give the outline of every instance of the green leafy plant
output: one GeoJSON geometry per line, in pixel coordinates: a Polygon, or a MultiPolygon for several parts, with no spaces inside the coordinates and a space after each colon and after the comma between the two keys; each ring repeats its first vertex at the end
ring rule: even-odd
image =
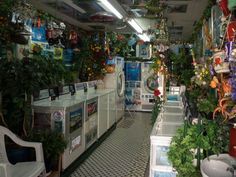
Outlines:
{"type": "Polygon", "coordinates": [[[198,100],[197,104],[198,110],[199,112],[203,112],[207,114],[211,113],[212,112],[213,112],[217,105],[217,99],[213,96],[209,95],[205,98],[202,98],[198,100]]]}
{"type": "Polygon", "coordinates": [[[62,134],[58,132],[55,131],[45,130],[41,131],[32,131],[30,134],[29,139],[32,141],[41,142],[43,146],[44,155],[46,159],[49,159],[56,160],[62,152],[63,152],[67,145],[67,142],[62,134]]]}
{"type": "Polygon", "coordinates": [[[57,164],[57,162],[60,156],[64,151],[67,146],[67,142],[63,135],[60,133],[56,131],[46,130],[41,130],[37,131],[33,131],[31,132],[29,138],[28,136],[28,140],[36,142],[41,142],[43,147],[44,157],[44,158],[46,165],[46,170],[47,172],[50,171],[54,164],[57,164]]]}
{"type": "Polygon", "coordinates": [[[169,56],[171,63],[172,68],[170,70],[171,75],[173,76],[176,81],[177,79],[177,84],[179,84],[181,83],[187,86],[190,85],[190,81],[192,77],[194,74],[192,64],[192,60],[190,55],[188,55],[184,48],[180,49],[179,55],[172,52],[169,55],[169,56]]]}
{"type": "Polygon", "coordinates": [[[27,135],[32,127],[31,110],[31,96],[33,92],[41,89],[46,88],[60,84],[63,78],[65,71],[61,63],[54,60],[48,59],[41,56],[34,55],[34,58],[28,58],[26,57],[21,60],[14,60],[9,62],[4,59],[0,61],[0,90],[2,97],[2,105],[0,109],[2,113],[4,120],[1,121],[2,123],[15,133],[22,137],[27,135]]]}
{"type": "Polygon", "coordinates": [[[203,159],[212,154],[218,154],[227,151],[229,131],[226,123],[222,123],[222,119],[219,117],[214,120],[208,120],[204,118],[197,124],[192,125],[192,124],[188,125],[186,122],[180,129],[179,128],[176,134],[172,139],[168,155],[169,160],[172,162],[173,166],[178,172],[178,176],[183,177],[195,176],[199,176],[199,163],[197,167],[193,165],[193,160],[198,158],[198,162],[203,159]],[[198,150],[197,153],[194,151],[198,150]]]}
{"type": "Polygon", "coordinates": [[[163,101],[161,99],[159,96],[160,95],[160,91],[157,89],[154,90],[154,95],[155,103],[152,110],[151,119],[151,124],[154,125],[154,123],[155,123],[159,113],[160,113],[162,106],[163,101]]]}

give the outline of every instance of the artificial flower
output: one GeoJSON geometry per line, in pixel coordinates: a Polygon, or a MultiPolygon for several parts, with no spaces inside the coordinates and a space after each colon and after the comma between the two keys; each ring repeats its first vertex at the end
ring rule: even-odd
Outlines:
{"type": "Polygon", "coordinates": [[[216,88],[217,87],[217,83],[216,82],[212,80],[210,84],[211,89],[212,88],[216,88]]]}
{"type": "Polygon", "coordinates": [[[154,96],[158,97],[161,93],[160,92],[158,89],[155,89],[154,92],[154,96]]]}
{"type": "Polygon", "coordinates": [[[215,58],[215,65],[220,65],[222,62],[221,58],[215,58]]]}

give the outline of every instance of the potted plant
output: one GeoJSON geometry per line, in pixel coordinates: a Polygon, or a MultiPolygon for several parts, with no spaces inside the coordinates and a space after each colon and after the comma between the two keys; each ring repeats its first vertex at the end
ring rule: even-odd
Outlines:
{"type": "Polygon", "coordinates": [[[44,159],[46,168],[46,172],[49,173],[51,172],[54,165],[58,165],[58,161],[65,148],[67,147],[67,142],[62,134],[56,131],[46,130],[39,130],[37,131],[32,131],[28,139],[31,141],[40,142],[42,143],[44,155],[44,159]]]}
{"type": "Polygon", "coordinates": [[[43,88],[48,88],[53,85],[54,86],[60,84],[65,74],[65,71],[62,64],[52,59],[43,57],[39,55],[33,55],[33,58],[25,57],[21,60],[16,60],[8,61],[4,59],[0,61],[0,89],[2,100],[0,111],[3,114],[1,123],[3,124],[20,137],[24,137],[28,135],[28,133],[32,127],[31,112],[31,97],[35,91],[39,90],[43,88]]]}
{"type": "Polygon", "coordinates": [[[187,124],[187,122],[179,129],[176,134],[172,139],[168,154],[168,157],[171,162],[173,166],[177,171],[179,176],[200,176],[200,160],[205,158],[213,154],[219,154],[227,151],[229,132],[227,124],[222,122],[222,118],[218,117],[217,119],[213,120],[209,120],[204,118],[197,124],[187,124]],[[194,165],[194,160],[197,160],[197,166],[194,165]]]}

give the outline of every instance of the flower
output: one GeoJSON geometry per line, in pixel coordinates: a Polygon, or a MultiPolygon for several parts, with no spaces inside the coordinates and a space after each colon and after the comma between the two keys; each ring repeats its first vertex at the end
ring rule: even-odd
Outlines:
{"type": "Polygon", "coordinates": [[[221,58],[215,58],[215,65],[220,65],[222,63],[221,58]]]}
{"type": "Polygon", "coordinates": [[[154,92],[154,96],[158,97],[161,93],[160,92],[158,89],[155,89],[154,92]]]}

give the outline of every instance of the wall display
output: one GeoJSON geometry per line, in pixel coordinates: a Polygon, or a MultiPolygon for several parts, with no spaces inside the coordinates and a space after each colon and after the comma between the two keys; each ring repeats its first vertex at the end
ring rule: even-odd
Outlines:
{"type": "Polygon", "coordinates": [[[151,45],[149,44],[138,44],[140,45],[136,45],[136,57],[140,57],[144,59],[148,59],[151,58],[152,52],[151,54],[152,50],[151,45]]]}
{"type": "Polygon", "coordinates": [[[125,65],[125,80],[128,81],[141,81],[141,63],[135,62],[126,62],[125,65]]]}
{"type": "Polygon", "coordinates": [[[40,26],[42,27],[33,27],[32,30],[32,34],[33,32],[32,37],[32,41],[47,42],[46,37],[46,27],[44,26],[40,26]]]}
{"type": "Polygon", "coordinates": [[[141,83],[136,81],[126,81],[125,84],[126,89],[125,90],[125,103],[126,109],[131,110],[141,110],[141,83]]]}

